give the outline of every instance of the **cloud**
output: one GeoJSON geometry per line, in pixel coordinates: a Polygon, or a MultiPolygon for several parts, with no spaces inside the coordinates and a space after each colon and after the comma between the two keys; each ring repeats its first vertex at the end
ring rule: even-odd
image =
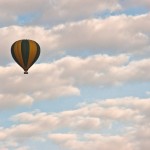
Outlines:
{"type": "Polygon", "coordinates": [[[50,100],[55,99],[66,96],[80,96],[80,87],[84,87],[88,86],[95,87],[99,87],[103,88],[105,86],[121,86],[127,83],[143,82],[147,82],[150,80],[149,73],[150,60],[146,59],[134,61],[129,61],[129,57],[125,55],[112,56],[104,55],[95,55],[84,58],[68,56],[50,63],[46,63],[36,64],[29,70],[29,75],[24,76],[22,69],[18,66],[13,64],[5,67],[0,67],[0,81],[3,86],[0,90],[1,95],[0,99],[1,103],[0,102],[0,107],[7,108],[22,105],[30,105],[34,102],[38,100],[50,100]],[[5,99],[5,101],[2,100],[5,99]]]}
{"type": "Polygon", "coordinates": [[[3,85],[4,86],[0,88],[0,94],[1,92],[0,99],[0,108],[7,109],[5,108],[10,108],[22,105],[30,105],[37,100],[41,100],[48,99],[50,100],[59,98],[59,97],[80,95],[80,93],[79,89],[72,85],[72,84],[68,79],[64,79],[60,77],[61,73],[61,70],[57,70],[56,66],[53,64],[40,64],[36,66],[35,65],[35,69],[33,66],[33,75],[32,73],[29,75],[25,76],[21,68],[17,67],[17,65],[12,65],[5,67],[0,67],[0,79],[1,85],[3,85]]]}
{"type": "Polygon", "coordinates": [[[0,100],[1,105],[1,109],[4,109],[21,105],[30,105],[34,102],[38,100],[47,99],[56,99],[60,97],[76,95],[80,95],[80,89],[76,86],[79,85],[86,84],[90,85],[94,85],[98,80],[96,74],[100,74],[96,71],[102,72],[114,66],[122,64],[127,61],[128,57],[123,55],[114,57],[100,55],[98,56],[94,56],[84,59],[77,57],[65,57],[61,59],[54,62],[50,63],[35,64],[32,68],[30,74],[26,76],[23,73],[22,69],[18,66],[13,64],[5,67],[0,66],[0,74],[1,72],[0,81],[3,86],[0,90],[1,95],[0,100]],[[102,64],[100,66],[96,66],[97,62],[102,64]],[[89,75],[91,76],[91,80],[89,80],[89,75]],[[39,81],[43,81],[40,84],[39,81]],[[7,80],[5,80],[6,78],[7,76],[7,80]]]}
{"type": "MultiPolygon", "coordinates": [[[[61,149],[68,150],[100,150],[98,149],[107,150],[113,149],[118,150],[149,150],[150,145],[149,141],[150,137],[150,98],[135,97],[126,97],[92,100],[91,103],[83,102],[88,95],[92,96],[91,90],[98,89],[106,91],[107,87],[112,87],[116,90],[119,86],[125,89],[129,86],[133,86],[142,84],[143,89],[148,97],[150,93],[147,88],[147,84],[150,80],[149,74],[150,58],[149,60],[150,50],[150,15],[149,11],[150,5],[150,0],[129,0],[131,1],[113,0],[109,1],[103,0],[100,1],[96,0],[43,0],[45,1],[37,0],[21,0],[23,1],[15,0],[11,1],[7,0],[0,0],[0,37],[1,41],[0,58],[0,109],[2,117],[0,129],[0,150],[26,150],[44,148],[48,149],[57,146],[61,149]],[[22,69],[15,63],[11,56],[10,49],[12,44],[18,39],[32,39],[38,42],[41,48],[41,54],[37,62],[29,71],[29,75],[24,75],[22,69]],[[71,109],[72,106],[66,105],[71,110],[61,110],[56,112],[54,107],[54,112],[43,112],[39,110],[33,110],[38,105],[32,105],[39,101],[49,100],[49,101],[58,99],[60,102],[65,97],[70,96],[70,101],[75,99],[72,96],[79,96],[84,92],[79,99],[81,103],[71,109]],[[31,106],[30,109],[22,111],[22,108],[31,106]],[[19,107],[18,110],[13,108],[19,107]],[[87,89],[89,93],[86,93],[87,89]]],[[[46,105],[52,103],[46,101],[46,105]]],[[[102,96],[107,95],[105,92],[102,96]]]]}
{"type": "Polygon", "coordinates": [[[76,85],[97,85],[95,86],[119,85],[123,83],[130,82],[144,82],[149,81],[148,71],[149,63],[149,59],[145,59],[137,61],[129,61],[129,57],[125,55],[112,56],[104,55],[96,55],[84,58],[74,57],[65,57],[55,62],[55,63],[57,67],[62,69],[62,77],[70,79],[76,85]]]}
{"type": "MultiPolygon", "coordinates": [[[[95,150],[99,150],[100,147],[104,150],[114,149],[119,150],[132,150],[136,149],[137,150],[141,150],[143,149],[148,150],[150,145],[149,142],[150,131],[149,130],[149,121],[147,113],[147,110],[149,113],[149,99],[142,99],[131,97],[125,98],[111,99],[107,99],[103,101],[100,101],[96,103],[92,103],[80,108],[80,109],[69,112],[64,112],[63,111],[64,115],[69,115],[69,114],[75,118],[79,114],[81,118],[81,114],[85,117],[87,116],[85,115],[92,117],[98,117],[102,120],[105,120],[110,119],[112,124],[115,122],[124,122],[124,126],[120,127],[124,129],[122,133],[114,131],[116,135],[115,136],[113,132],[111,133],[110,127],[106,127],[108,131],[103,133],[103,129],[99,130],[101,132],[87,134],[87,130],[84,134],[67,133],[59,134],[60,133],[49,134],[49,138],[53,141],[59,145],[64,147],[67,150],[76,150],[80,149],[91,150],[93,147],[95,150]],[[67,137],[71,137],[69,136],[73,137],[68,139],[67,137]]],[[[112,132],[114,129],[112,125],[111,124],[112,132]]],[[[117,131],[119,130],[119,126],[118,124],[117,131]]],[[[73,123],[77,123],[76,121],[73,123]]]]}
{"type": "Polygon", "coordinates": [[[104,128],[108,128],[108,126],[105,126],[108,122],[107,121],[109,120],[111,124],[114,121],[135,122],[133,123],[137,124],[141,122],[144,121],[148,122],[148,114],[150,106],[148,102],[149,102],[149,99],[142,99],[134,97],[125,97],[123,98],[109,99],[101,100],[97,102],[89,104],[86,104],[86,105],[74,110],[66,111],[58,113],[51,114],[39,112],[26,113],[22,113],[15,116],[13,118],[14,121],[18,121],[24,123],[32,123],[39,125],[39,124],[43,125],[46,120],[47,122],[48,123],[46,124],[51,123],[51,125],[45,126],[44,131],[48,126],[48,129],[54,129],[66,127],[72,128],[77,127],[76,129],[87,130],[93,130],[98,127],[99,128],[103,129],[104,128]]]}
{"type": "Polygon", "coordinates": [[[52,134],[48,136],[50,137],[48,138],[54,139],[61,142],[67,142],[73,140],[73,141],[77,139],[77,135],[75,134],[52,134]]]}
{"type": "Polygon", "coordinates": [[[29,150],[29,148],[25,146],[24,147],[20,147],[15,150],[29,150]]]}
{"type": "Polygon", "coordinates": [[[80,141],[78,138],[82,138],[80,137],[73,139],[72,138],[68,139],[65,138],[71,134],[53,134],[48,137],[59,144],[64,146],[66,150],[77,150],[81,149],[86,150],[90,150],[92,149],[99,150],[100,148],[104,150],[114,149],[119,150],[126,150],[126,149],[130,150],[134,149],[132,148],[132,144],[127,141],[129,140],[125,138],[127,137],[117,136],[105,136],[97,134],[89,134],[83,136],[84,140],[80,141]]]}
{"type": "Polygon", "coordinates": [[[37,111],[31,112],[24,112],[16,115],[11,118],[16,124],[12,126],[7,128],[1,127],[0,136],[1,146],[6,146],[9,144],[10,147],[18,147],[22,144],[28,143],[30,139],[30,141],[40,142],[42,145],[42,141],[48,140],[47,137],[51,140],[69,150],[88,149],[90,150],[93,146],[95,150],[98,150],[100,145],[104,150],[109,150],[111,146],[112,147],[118,150],[133,149],[141,150],[144,145],[145,150],[148,150],[150,145],[148,141],[150,136],[149,131],[149,115],[150,111],[149,99],[142,99],[134,97],[123,97],[125,98],[107,99],[101,100],[91,103],[85,105],[76,109],[68,111],[64,111],[56,113],[41,112],[37,111]],[[64,134],[59,132],[64,130],[68,130],[64,134]],[[118,124],[116,129],[116,124],[118,124]]]}
{"type": "Polygon", "coordinates": [[[97,51],[101,53],[111,53],[109,52],[118,53],[138,53],[149,52],[149,32],[150,32],[148,27],[149,23],[148,19],[150,15],[146,14],[147,15],[135,16],[128,16],[124,15],[116,16],[112,16],[108,18],[104,19],[93,19],[85,20],[64,25],[65,26],[61,25],[51,30],[53,34],[55,30],[55,35],[59,35],[57,40],[61,49],[68,50],[81,51],[86,50],[91,50],[91,52],[97,51]],[[144,23],[144,27],[143,29],[143,25],[144,23]]]}
{"type": "Polygon", "coordinates": [[[74,21],[90,18],[95,18],[99,16],[103,15],[103,13],[108,12],[109,16],[112,12],[116,12],[120,10],[126,10],[127,8],[134,7],[148,7],[149,9],[150,4],[148,0],[139,1],[135,0],[125,1],[113,0],[109,1],[101,0],[100,2],[96,0],[87,0],[83,2],[79,0],[74,0],[70,2],[69,0],[44,0],[44,4],[42,1],[38,0],[31,0],[33,1],[25,0],[20,1],[18,0],[13,0],[15,1],[11,2],[8,0],[1,0],[0,3],[0,12],[1,26],[16,24],[36,24],[46,26],[52,26],[60,23],[74,21]],[[80,7],[83,6],[85,7],[80,7]]]}
{"type": "Polygon", "coordinates": [[[3,110],[12,108],[18,106],[25,105],[30,106],[33,102],[33,98],[27,95],[23,94],[19,94],[15,95],[16,94],[11,94],[3,93],[5,94],[0,94],[0,109],[3,110]]]}
{"type": "Polygon", "coordinates": [[[148,139],[150,138],[149,121],[148,122],[144,122],[144,124],[142,123],[138,125],[137,125],[133,128],[135,129],[131,128],[129,134],[128,132],[128,136],[130,140],[133,144],[135,149],[138,150],[142,150],[144,148],[146,150],[148,150],[150,146],[149,140],[148,139]]]}
{"type": "Polygon", "coordinates": [[[3,42],[1,44],[2,49],[1,50],[2,55],[0,57],[0,64],[5,65],[3,64],[8,64],[8,63],[13,61],[10,50],[13,43],[18,40],[21,39],[32,39],[39,43],[41,48],[41,55],[39,59],[43,58],[41,59],[43,60],[48,57],[48,61],[51,57],[51,55],[57,54],[53,52],[55,45],[56,38],[55,35],[53,36],[52,37],[50,31],[47,30],[42,27],[34,26],[30,27],[12,26],[8,26],[10,27],[6,27],[0,28],[1,34],[1,38],[3,38],[3,42]],[[53,43],[55,44],[52,44],[53,43]]]}
{"type": "Polygon", "coordinates": [[[41,50],[41,55],[39,59],[41,61],[48,61],[53,59],[62,57],[65,55],[79,55],[82,54],[83,56],[86,51],[90,54],[114,54],[119,54],[123,53],[133,55],[139,55],[145,56],[143,55],[149,56],[150,42],[150,32],[149,28],[150,22],[149,23],[150,14],[144,14],[146,15],[132,16],[121,15],[119,16],[113,16],[103,19],[89,19],[76,22],[67,23],[56,26],[50,29],[36,26],[12,26],[1,28],[0,29],[1,34],[0,37],[3,41],[1,44],[2,49],[1,50],[2,55],[0,57],[0,64],[6,64],[12,61],[10,50],[11,45],[18,39],[32,39],[36,41],[40,44],[41,50]]]}
{"type": "Polygon", "coordinates": [[[121,1],[122,4],[120,5],[124,6],[124,8],[128,7],[126,8],[131,7],[142,7],[149,8],[150,6],[150,1],[148,0],[142,0],[144,1],[136,0],[128,0],[124,1],[121,1]]]}
{"type": "Polygon", "coordinates": [[[60,22],[61,19],[61,22],[67,21],[65,22],[76,20],[80,20],[86,18],[92,18],[95,14],[99,14],[107,10],[108,11],[112,12],[117,10],[121,9],[121,7],[118,2],[114,0],[107,2],[103,0],[100,2],[96,0],[87,0],[83,2],[79,0],[74,0],[70,2],[69,0],[62,0],[56,1],[50,0],[51,5],[52,3],[52,8],[54,9],[46,9],[44,13],[43,13],[40,21],[45,22],[60,22]],[[48,14],[52,14],[51,16],[48,14]],[[80,7],[83,6],[85,7],[80,7]]]}
{"type": "Polygon", "coordinates": [[[70,2],[69,0],[45,0],[44,3],[42,1],[38,0],[29,1],[29,0],[24,1],[26,0],[21,1],[17,0],[11,2],[8,0],[1,0],[0,3],[0,15],[1,13],[0,18],[2,21],[1,25],[5,25],[17,23],[20,24],[32,24],[53,25],[62,22],[78,20],[91,17],[97,13],[100,13],[107,10],[112,11],[110,12],[120,9],[121,7],[118,2],[114,0],[107,2],[103,0],[100,2],[96,0],[87,0],[83,2],[79,0],[74,0],[70,2]],[[80,7],[80,6],[84,6],[85,7],[80,7]]]}

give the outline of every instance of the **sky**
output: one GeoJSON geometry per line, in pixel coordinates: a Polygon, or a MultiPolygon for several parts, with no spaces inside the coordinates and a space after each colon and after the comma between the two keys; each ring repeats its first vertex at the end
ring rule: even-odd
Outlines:
{"type": "Polygon", "coordinates": [[[86,150],[150,150],[150,145],[150,68],[150,0],[43,0],[0,0],[0,84],[0,150],[86,150]],[[22,39],[31,39],[36,41],[41,46],[41,54],[38,60],[29,70],[29,75],[24,74],[22,69],[16,64],[11,55],[10,49],[12,44],[16,41],[22,39]]]}

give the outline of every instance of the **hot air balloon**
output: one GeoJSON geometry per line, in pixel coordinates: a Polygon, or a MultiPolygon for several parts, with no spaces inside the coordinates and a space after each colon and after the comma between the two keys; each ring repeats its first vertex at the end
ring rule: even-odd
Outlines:
{"type": "Polygon", "coordinates": [[[24,70],[24,74],[28,74],[28,69],[35,63],[38,58],[40,54],[40,47],[38,43],[32,40],[28,40],[24,39],[23,40],[19,40],[13,43],[13,45],[11,47],[11,52],[12,56],[19,66],[20,65],[24,70]]]}

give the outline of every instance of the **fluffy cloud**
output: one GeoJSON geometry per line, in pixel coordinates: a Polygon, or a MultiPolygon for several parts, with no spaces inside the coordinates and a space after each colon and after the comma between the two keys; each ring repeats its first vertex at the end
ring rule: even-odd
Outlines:
{"type": "Polygon", "coordinates": [[[18,106],[25,105],[30,106],[33,102],[33,98],[27,95],[23,94],[19,94],[15,95],[16,94],[12,94],[8,93],[10,94],[2,93],[4,94],[0,94],[0,110],[2,110],[15,107],[18,106]]]}
{"type": "Polygon", "coordinates": [[[10,48],[14,41],[21,39],[34,39],[40,44],[41,48],[41,55],[40,60],[43,61],[48,60],[51,58],[57,58],[66,54],[79,54],[77,55],[83,54],[88,51],[88,53],[105,53],[103,54],[113,53],[114,54],[119,53],[138,54],[149,55],[150,43],[150,32],[149,28],[150,22],[150,14],[147,14],[139,16],[129,16],[123,15],[119,16],[115,16],[104,19],[92,19],[69,23],[59,25],[52,28],[48,29],[41,27],[37,27],[31,26],[29,27],[13,26],[2,28],[0,28],[1,33],[0,38],[4,40],[1,45],[2,49],[1,50],[2,55],[0,57],[0,63],[3,64],[12,61],[10,53],[10,48]]]}
{"type": "Polygon", "coordinates": [[[81,141],[78,139],[82,137],[74,138],[73,140],[72,138],[68,139],[66,138],[70,136],[70,134],[53,134],[48,137],[59,144],[64,146],[66,150],[77,150],[81,149],[86,150],[90,150],[92,149],[99,150],[100,148],[104,150],[116,149],[117,150],[133,150],[133,148],[132,143],[129,143],[127,138],[126,137],[118,136],[105,136],[97,134],[92,134],[86,135],[86,134],[81,138],[84,138],[85,139],[81,141]]]}
{"type": "Polygon", "coordinates": [[[102,55],[94,55],[96,56],[91,56],[84,59],[83,59],[76,57],[67,57],[60,60],[56,62],[56,65],[63,70],[62,74],[63,78],[71,78],[71,79],[75,84],[80,85],[96,85],[100,86],[111,85],[117,85],[126,82],[133,81],[131,82],[137,81],[135,82],[142,81],[149,81],[148,70],[150,63],[149,59],[145,59],[138,61],[133,61],[129,62],[128,58],[126,55],[122,55],[111,57],[112,56],[102,55]]]}
{"type": "MultiPolygon", "coordinates": [[[[0,68],[1,76],[0,74],[1,79],[1,83],[4,87],[0,89],[1,96],[0,94],[0,108],[3,109],[23,105],[31,105],[35,100],[48,99],[53,99],[64,96],[75,95],[79,95],[79,89],[76,87],[79,85],[97,85],[95,86],[103,85],[101,86],[110,85],[114,85],[123,83],[131,81],[149,81],[149,59],[145,60],[131,62],[127,65],[128,57],[124,55],[112,57],[108,56],[98,55],[83,59],[74,57],[66,57],[53,63],[49,64],[39,64],[34,66],[31,70],[31,74],[27,76],[22,75],[21,69],[15,65],[11,66],[3,67],[0,68]],[[43,81],[40,86],[38,81],[43,81]]],[[[83,120],[79,121],[79,125],[82,125],[82,121],[83,120]]],[[[95,119],[96,123],[95,126],[99,124],[95,119]]]]}
{"type": "MultiPolygon", "coordinates": [[[[87,134],[88,133],[82,134],[69,134],[49,134],[49,138],[53,141],[62,146],[66,149],[69,150],[76,150],[80,149],[91,150],[93,147],[95,150],[99,150],[100,147],[104,150],[114,149],[119,150],[127,150],[125,149],[132,150],[141,150],[143,149],[148,150],[150,145],[149,142],[150,131],[149,130],[149,118],[147,114],[149,111],[150,106],[149,103],[149,99],[142,99],[130,97],[127,98],[109,99],[108,99],[104,101],[100,101],[96,103],[86,105],[80,109],[69,112],[62,112],[66,115],[71,114],[71,116],[75,117],[77,115],[82,114],[85,118],[86,114],[87,116],[96,117],[96,116],[103,120],[106,120],[111,118],[111,123],[123,121],[127,123],[125,127],[121,127],[126,129],[120,134],[120,133],[115,135],[111,134],[110,127],[107,127],[108,133],[96,134],[97,133],[87,134]],[[131,116],[131,112],[132,110],[132,114],[131,116]],[[70,137],[72,138],[67,138],[70,137]]],[[[119,126],[118,125],[117,130],[119,130],[119,126]]]]}
{"type": "Polygon", "coordinates": [[[86,20],[79,22],[67,24],[65,26],[61,26],[61,25],[53,29],[52,31],[55,31],[55,35],[59,35],[58,42],[62,49],[75,50],[77,51],[82,50],[88,50],[97,51],[105,53],[111,52],[116,53],[120,52],[129,53],[141,53],[145,51],[149,52],[149,35],[150,31],[148,27],[150,23],[148,17],[149,19],[150,15],[146,14],[147,15],[143,15],[135,17],[122,15],[120,16],[115,16],[104,19],[98,19],[86,20]],[[144,26],[143,28],[143,24],[144,22],[144,26]]]}
{"type": "MultiPolygon", "coordinates": [[[[75,126],[82,130],[87,130],[91,129],[91,130],[95,129],[95,125],[97,122],[97,127],[101,127],[102,123],[107,124],[107,120],[111,120],[112,124],[114,120],[115,121],[133,122],[137,124],[143,121],[143,120],[147,122],[149,109],[150,107],[149,103],[149,99],[142,99],[134,97],[124,97],[126,98],[111,99],[101,100],[97,102],[89,104],[87,104],[78,109],[52,114],[42,113],[38,112],[28,113],[22,113],[17,115],[13,117],[13,120],[25,123],[29,123],[30,122],[38,125],[41,124],[45,124],[45,120],[47,123],[51,123],[51,125],[45,126],[44,130],[45,130],[47,126],[49,129],[54,129],[66,127],[74,128],[75,126]]],[[[106,126],[102,126],[103,129],[106,126]]]]}
{"type": "Polygon", "coordinates": [[[96,55],[85,58],[75,57],[68,56],[51,63],[35,64],[29,71],[30,75],[23,75],[23,72],[21,68],[17,67],[17,65],[12,65],[4,67],[0,67],[0,81],[3,86],[0,90],[1,95],[0,98],[0,107],[5,108],[18,105],[30,105],[36,100],[54,99],[65,96],[80,95],[80,91],[79,87],[91,86],[116,86],[131,82],[145,82],[150,81],[149,72],[150,60],[146,59],[135,61],[129,61],[129,57],[125,55],[112,56],[104,55],[96,55]],[[2,100],[5,99],[5,101],[2,100]]]}
{"type": "Polygon", "coordinates": [[[85,18],[88,17],[88,18],[92,16],[96,13],[98,13],[106,10],[113,11],[120,9],[121,6],[119,4],[116,0],[109,1],[107,2],[103,0],[100,2],[96,0],[87,0],[83,2],[79,0],[74,0],[70,2],[69,0],[44,0],[44,4],[41,0],[31,0],[33,1],[25,0],[21,1],[17,0],[11,2],[8,0],[1,0],[0,3],[0,13],[0,17],[3,23],[0,23],[3,25],[17,23],[31,23],[35,24],[36,23],[46,25],[52,24],[51,25],[55,24],[59,22],[68,21],[85,18]],[[85,6],[83,7],[80,6],[85,6]]]}
{"type": "MultiPolygon", "coordinates": [[[[127,97],[95,100],[90,103],[83,102],[88,95],[93,96],[88,87],[93,90],[98,88],[105,92],[107,88],[113,86],[116,92],[116,86],[123,86],[123,90],[128,86],[142,85],[148,97],[150,92],[146,89],[150,80],[149,73],[150,59],[148,58],[150,53],[150,16],[149,12],[150,4],[150,0],[128,0],[124,1],[120,0],[86,0],[83,2],[80,0],[31,0],[20,0],[0,0],[0,36],[1,40],[0,59],[0,108],[1,114],[0,125],[0,150],[25,150],[46,148],[50,150],[55,143],[60,149],[73,150],[93,150],[108,150],[112,149],[119,150],[149,150],[150,145],[149,141],[150,137],[150,98],[127,97]],[[29,71],[29,75],[24,75],[23,70],[16,65],[11,57],[10,48],[14,41],[19,39],[32,39],[38,42],[41,48],[41,55],[36,63],[29,71]],[[55,107],[53,108],[54,112],[42,112],[39,110],[34,110],[37,105],[40,109],[39,103],[22,112],[22,106],[29,106],[40,100],[53,100],[59,98],[60,102],[62,97],[73,96],[80,96],[80,90],[88,91],[87,95],[83,94],[79,99],[81,103],[72,109],[55,112],[55,107]],[[131,15],[140,14],[145,11],[145,14],[134,16],[131,15]],[[20,107],[19,109],[11,109],[9,108],[20,107]]],[[[127,90],[126,95],[130,95],[132,91],[127,90]]],[[[57,109],[61,109],[57,102],[57,109]]],[[[64,107],[69,108],[71,103],[64,107]]],[[[107,95],[106,92],[100,96],[107,95]]],[[[46,105],[51,103],[44,102],[46,105]]],[[[115,95],[118,93],[114,93],[110,95],[115,95]]],[[[75,99],[71,97],[70,101],[75,99]]]]}
{"type": "Polygon", "coordinates": [[[46,26],[53,25],[68,21],[72,21],[84,19],[89,18],[94,18],[98,15],[99,16],[104,12],[112,12],[125,9],[129,7],[148,7],[149,9],[150,4],[148,0],[142,0],[144,1],[136,0],[125,1],[117,0],[106,1],[104,0],[99,1],[97,0],[87,0],[83,2],[79,0],[72,0],[71,2],[68,0],[44,0],[44,4],[41,0],[31,0],[33,1],[26,0],[18,1],[20,0],[15,0],[12,2],[8,0],[0,0],[0,13],[1,25],[8,25],[17,23],[20,24],[37,24],[46,26]],[[83,6],[85,7],[80,7],[83,6]]]}
{"type": "Polygon", "coordinates": [[[149,149],[149,138],[150,134],[149,127],[149,116],[150,110],[149,99],[142,99],[134,97],[126,97],[122,98],[100,100],[94,103],[88,104],[79,108],[73,110],[60,112],[56,113],[38,112],[37,111],[29,113],[29,112],[20,113],[12,117],[12,121],[17,122],[17,124],[7,128],[1,128],[0,133],[0,141],[1,146],[18,147],[25,142],[29,142],[29,140],[41,142],[46,140],[48,135],[49,139],[62,146],[70,150],[86,149],[90,150],[93,146],[95,150],[98,150],[100,146],[105,150],[109,150],[111,146],[112,147],[118,150],[126,150],[124,149],[132,150],[136,149],[138,150],[142,150],[143,146],[147,150],[149,149]],[[68,131],[68,133],[60,133],[58,132],[64,129],[68,131]],[[116,129],[116,124],[118,124],[116,129]],[[115,129],[115,134],[113,133],[115,129]]]}
{"type": "Polygon", "coordinates": [[[71,1],[67,0],[57,0],[59,1],[50,0],[51,5],[52,3],[52,8],[54,9],[50,9],[44,10],[46,11],[42,14],[41,21],[44,22],[48,22],[46,21],[52,22],[53,20],[57,22],[59,22],[61,19],[61,22],[66,21],[70,21],[77,20],[85,18],[90,18],[96,14],[96,13],[100,13],[107,10],[108,11],[112,12],[116,10],[119,10],[121,7],[117,1],[116,0],[108,1],[101,0],[101,2],[100,2],[96,0],[87,0],[83,2],[79,0],[75,0],[71,1]],[[48,14],[52,14],[51,16],[48,14]],[[83,6],[85,7],[80,7],[83,6]]]}
{"type": "Polygon", "coordinates": [[[0,79],[1,85],[3,85],[4,86],[0,88],[0,94],[1,92],[0,99],[0,108],[4,108],[3,109],[20,105],[31,105],[35,100],[48,99],[54,99],[65,96],[79,95],[80,93],[79,89],[72,85],[72,84],[68,79],[64,79],[60,76],[62,71],[61,70],[57,70],[56,66],[53,64],[40,64],[37,66],[33,67],[33,75],[32,73],[29,75],[25,76],[21,68],[17,67],[17,65],[15,65],[4,67],[0,67],[0,79]]]}

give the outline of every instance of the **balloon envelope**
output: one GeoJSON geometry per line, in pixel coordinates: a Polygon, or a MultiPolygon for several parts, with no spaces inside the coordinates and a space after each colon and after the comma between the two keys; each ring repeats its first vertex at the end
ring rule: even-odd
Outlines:
{"type": "Polygon", "coordinates": [[[40,54],[40,47],[38,43],[32,40],[26,40],[22,39],[24,40],[19,40],[13,43],[13,45],[11,47],[11,52],[12,56],[17,63],[19,65],[23,68],[25,72],[23,73],[28,74],[28,69],[35,63],[38,58],[40,54]]]}

